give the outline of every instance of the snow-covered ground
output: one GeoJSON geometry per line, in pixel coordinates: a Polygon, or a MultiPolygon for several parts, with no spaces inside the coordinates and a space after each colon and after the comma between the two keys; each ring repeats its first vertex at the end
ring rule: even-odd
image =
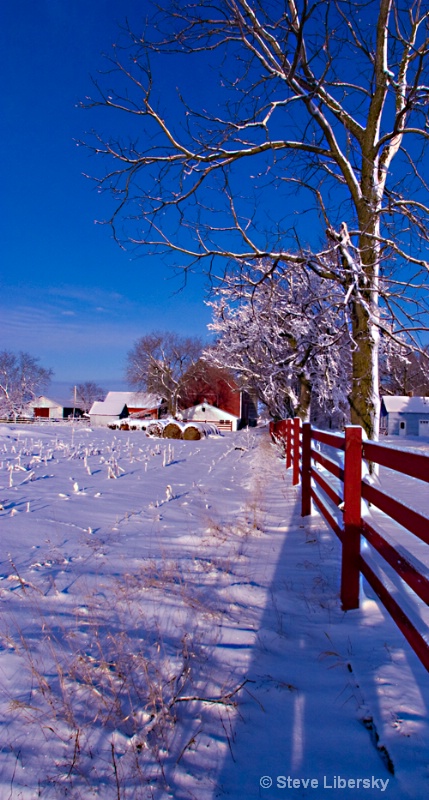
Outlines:
{"type": "Polygon", "coordinates": [[[391,620],[374,599],[364,595],[361,609],[343,614],[339,604],[339,543],[316,513],[304,520],[299,515],[300,488],[293,488],[282,459],[263,429],[193,442],[148,439],[143,433],[52,426],[0,427],[1,618],[0,659],[0,798],[101,798],[105,800],[251,798],[273,800],[286,795],[303,798],[425,798],[429,788],[427,699],[429,677],[391,620]]]}

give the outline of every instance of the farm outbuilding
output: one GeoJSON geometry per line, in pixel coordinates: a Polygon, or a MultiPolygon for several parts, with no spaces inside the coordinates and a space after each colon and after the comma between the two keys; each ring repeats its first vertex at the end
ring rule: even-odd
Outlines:
{"type": "Polygon", "coordinates": [[[429,397],[391,396],[383,396],[381,404],[381,417],[380,432],[388,435],[411,436],[429,436],[429,397]]]}
{"type": "Polygon", "coordinates": [[[189,372],[179,400],[179,409],[183,414],[190,408],[204,405],[222,410],[233,417],[240,419],[237,428],[257,425],[258,413],[258,403],[256,395],[252,392],[240,389],[233,376],[228,370],[219,368],[200,360],[189,372]]]}
{"type": "Polygon", "coordinates": [[[128,410],[128,415],[141,419],[159,419],[161,414],[166,408],[166,402],[159,395],[148,392],[138,392],[128,391],[120,392],[112,391],[107,394],[104,402],[114,402],[120,404],[126,405],[128,410]]]}
{"type": "Polygon", "coordinates": [[[219,430],[234,431],[238,429],[240,418],[224,410],[206,403],[202,403],[182,411],[181,416],[185,422],[199,421],[214,424],[219,430]]]}
{"type": "Polygon", "coordinates": [[[135,419],[149,419],[158,420],[165,407],[163,399],[153,393],[133,392],[120,392],[112,391],[107,393],[105,400],[94,402],[89,412],[91,425],[97,426],[110,425],[116,423],[124,418],[135,419]]]}
{"type": "Polygon", "coordinates": [[[82,409],[78,407],[73,408],[73,403],[69,400],[64,401],[43,396],[38,396],[34,401],[29,404],[29,408],[33,413],[34,417],[40,419],[66,419],[71,416],[82,416],[82,409]]]}
{"type": "Polygon", "coordinates": [[[128,409],[126,405],[122,400],[115,398],[107,398],[103,401],[95,401],[92,406],[89,412],[90,422],[91,426],[107,426],[116,422],[121,419],[128,416],[128,409]]]}

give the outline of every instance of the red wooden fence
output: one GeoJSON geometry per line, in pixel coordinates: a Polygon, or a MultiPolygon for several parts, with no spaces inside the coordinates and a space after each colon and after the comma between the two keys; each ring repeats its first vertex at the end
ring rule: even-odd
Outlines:
{"type": "Polygon", "coordinates": [[[397,450],[371,441],[362,441],[362,429],[357,426],[347,426],[344,434],[330,433],[315,429],[307,422],[301,426],[299,418],[269,424],[272,438],[285,444],[286,468],[292,467],[292,482],[297,485],[301,478],[302,498],[301,515],[306,516],[311,513],[312,500],[342,543],[341,576],[341,606],[345,611],[359,607],[359,587],[360,573],[365,577],[428,671],[429,667],[429,644],[416,628],[402,608],[370,566],[361,550],[361,537],[365,538],[370,545],[426,605],[429,605],[429,580],[369,523],[368,518],[362,519],[362,500],[367,501],[423,541],[429,545],[429,520],[421,514],[409,508],[380,489],[362,480],[362,461],[372,462],[429,483],[429,456],[397,450]],[[317,464],[338,480],[340,491],[319,471],[317,464]],[[336,457],[318,451],[316,442],[337,450],[336,457]],[[338,451],[345,456],[338,457],[338,451]]]}

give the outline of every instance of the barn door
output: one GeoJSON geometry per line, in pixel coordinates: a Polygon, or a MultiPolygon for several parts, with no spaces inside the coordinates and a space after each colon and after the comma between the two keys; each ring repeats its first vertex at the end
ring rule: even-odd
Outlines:
{"type": "Polygon", "coordinates": [[[35,417],[48,418],[49,416],[49,408],[38,407],[40,408],[34,408],[34,415],[35,417]]]}

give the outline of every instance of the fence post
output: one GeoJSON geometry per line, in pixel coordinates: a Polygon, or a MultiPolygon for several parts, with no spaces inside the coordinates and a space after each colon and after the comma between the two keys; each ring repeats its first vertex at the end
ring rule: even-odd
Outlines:
{"type": "Polygon", "coordinates": [[[281,420],[278,424],[279,437],[282,443],[284,448],[286,448],[286,443],[287,429],[286,422],[285,420],[281,420]]]}
{"type": "Polygon", "coordinates": [[[293,420],[293,479],[292,481],[293,485],[298,485],[300,477],[300,418],[296,416],[293,420]]]}
{"type": "Polygon", "coordinates": [[[307,422],[302,425],[302,458],[301,481],[301,516],[307,516],[311,514],[311,424],[307,422]]]}
{"type": "Polygon", "coordinates": [[[290,418],[286,420],[286,469],[290,468],[292,464],[292,421],[290,418]]]}
{"type": "Polygon", "coordinates": [[[358,426],[346,426],[345,431],[344,495],[344,528],[342,546],[341,588],[341,600],[343,611],[359,608],[359,567],[361,524],[361,490],[362,468],[362,428],[358,426]]]}

